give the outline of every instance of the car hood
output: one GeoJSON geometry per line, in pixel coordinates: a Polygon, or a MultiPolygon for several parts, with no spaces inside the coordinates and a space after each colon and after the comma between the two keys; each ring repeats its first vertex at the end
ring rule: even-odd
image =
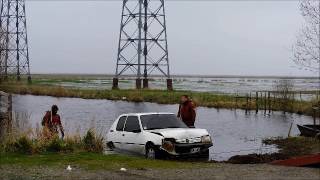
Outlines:
{"type": "Polygon", "coordinates": [[[174,128],[170,129],[161,129],[151,130],[147,130],[147,132],[149,132],[160,135],[166,138],[184,139],[199,137],[203,136],[208,135],[208,134],[207,130],[203,129],[185,128],[174,128]]]}

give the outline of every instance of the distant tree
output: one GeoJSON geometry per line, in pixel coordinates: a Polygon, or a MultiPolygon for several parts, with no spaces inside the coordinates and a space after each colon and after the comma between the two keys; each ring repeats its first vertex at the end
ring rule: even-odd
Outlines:
{"type": "Polygon", "coordinates": [[[293,52],[294,62],[299,66],[304,69],[320,73],[320,0],[302,0],[300,7],[301,13],[305,20],[306,24],[305,26],[297,36],[297,40],[293,47],[293,52]]]}
{"type": "Polygon", "coordinates": [[[294,100],[294,92],[293,94],[294,88],[294,81],[290,79],[281,79],[277,81],[276,81],[274,85],[274,89],[276,92],[275,94],[279,102],[280,107],[281,109],[284,113],[287,112],[292,105],[292,101],[294,100]]]}

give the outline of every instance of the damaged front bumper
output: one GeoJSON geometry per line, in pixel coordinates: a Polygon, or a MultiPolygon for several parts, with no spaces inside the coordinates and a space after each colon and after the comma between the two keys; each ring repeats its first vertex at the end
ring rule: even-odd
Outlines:
{"type": "Polygon", "coordinates": [[[214,144],[210,143],[198,143],[186,144],[172,143],[173,147],[169,149],[167,147],[161,146],[160,145],[160,149],[164,151],[170,155],[177,156],[187,156],[200,154],[207,153],[209,148],[214,144]]]}

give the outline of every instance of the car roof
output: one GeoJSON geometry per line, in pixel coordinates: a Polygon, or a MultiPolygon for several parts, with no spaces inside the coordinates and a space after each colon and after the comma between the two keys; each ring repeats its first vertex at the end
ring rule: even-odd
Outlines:
{"type": "Polygon", "coordinates": [[[175,113],[165,112],[149,112],[147,113],[133,113],[123,114],[119,116],[137,116],[148,115],[163,114],[170,114],[171,115],[175,113]]]}

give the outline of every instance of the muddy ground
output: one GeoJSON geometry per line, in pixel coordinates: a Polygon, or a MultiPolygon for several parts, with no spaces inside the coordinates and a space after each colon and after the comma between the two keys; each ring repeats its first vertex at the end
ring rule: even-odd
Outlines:
{"type": "Polygon", "coordinates": [[[55,168],[51,167],[49,168],[44,166],[33,168],[24,168],[11,165],[4,165],[0,167],[0,180],[40,180],[44,179],[53,180],[67,180],[76,179],[83,180],[92,179],[96,180],[113,179],[124,179],[128,180],[143,179],[181,179],[188,180],[195,179],[199,180],[206,179],[215,180],[236,179],[257,180],[255,179],[268,180],[310,180],[320,180],[320,169],[312,168],[301,168],[293,167],[275,166],[264,164],[247,165],[233,164],[226,164],[221,163],[217,164],[214,164],[210,167],[198,169],[171,169],[167,170],[163,169],[129,169],[125,172],[121,172],[120,170],[87,170],[74,167],[71,173],[63,168],[55,168]]]}

